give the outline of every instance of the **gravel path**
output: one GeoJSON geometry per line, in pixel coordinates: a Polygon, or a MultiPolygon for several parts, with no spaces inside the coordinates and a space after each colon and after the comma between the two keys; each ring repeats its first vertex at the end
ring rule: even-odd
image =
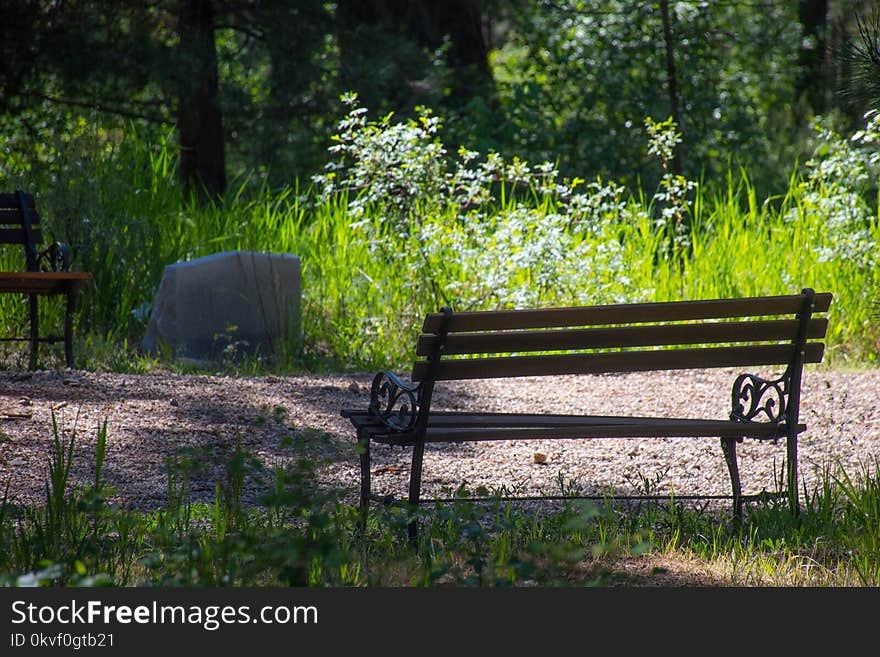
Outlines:
{"type": "MultiPolygon", "coordinates": [[[[326,456],[319,482],[343,489],[347,501],[356,501],[358,470],[353,429],[340,415],[340,408],[366,405],[371,374],[243,377],[159,374],[136,375],[71,371],[9,372],[0,372],[0,487],[9,483],[9,496],[13,502],[41,501],[53,436],[53,412],[62,438],[77,436],[72,480],[85,481],[93,476],[94,446],[99,427],[107,419],[108,446],[104,475],[117,491],[115,501],[129,508],[154,508],[167,503],[168,459],[187,459],[193,499],[212,501],[216,484],[225,482],[224,467],[239,441],[267,467],[294,461],[305,454],[326,456]]],[[[426,496],[442,495],[460,485],[498,487],[523,495],[579,491],[592,494],[612,487],[620,494],[643,492],[729,494],[729,480],[717,439],[590,440],[513,442],[429,446],[426,452],[423,487],[426,496]],[[536,464],[536,452],[547,458],[536,464]]],[[[734,370],[716,370],[642,374],[561,377],[553,380],[498,380],[438,386],[434,406],[454,410],[579,412],[726,418],[734,370]]],[[[801,416],[808,428],[800,441],[800,472],[808,487],[815,485],[823,469],[842,467],[851,475],[875,470],[880,459],[880,370],[848,371],[809,368],[804,375],[801,416]]],[[[772,488],[785,452],[784,440],[775,446],[747,441],[739,447],[741,473],[747,493],[772,488]]],[[[374,450],[374,491],[403,493],[410,450],[376,446],[374,450]]],[[[253,481],[249,499],[258,493],[253,481]]]]}

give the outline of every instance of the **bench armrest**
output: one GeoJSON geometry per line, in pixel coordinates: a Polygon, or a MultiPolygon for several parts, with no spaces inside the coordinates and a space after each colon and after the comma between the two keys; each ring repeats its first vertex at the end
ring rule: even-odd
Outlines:
{"type": "Polygon", "coordinates": [[[787,370],[782,376],[777,379],[767,380],[752,374],[743,374],[737,377],[733,385],[732,394],[732,407],[730,419],[734,421],[748,422],[753,421],[760,415],[764,414],[769,422],[779,423],[787,421],[787,411],[789,394],[790,376],[787,370]]]}
{"type": "Polygon", "coordinates": [[[372,384],[368,410],[370,414],[394,431],[411,431],[415,426],[419,413],[421,384],[416,385],[405,382],[390,371],[381,371],[375,375],[372,384]]]}
{"type": "Polygon", "coordinates": [[[54,242],[45,249],[36,251],[34,255],[38,271],[50,272],[64,272],[69,271],[72,263],[72,253],[70,247],[66,244],[62,242],[54,242]]]}

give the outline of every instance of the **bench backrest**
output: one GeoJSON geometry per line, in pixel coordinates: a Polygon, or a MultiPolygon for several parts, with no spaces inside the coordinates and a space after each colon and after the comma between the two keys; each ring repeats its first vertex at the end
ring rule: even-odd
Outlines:
{"type": "Polygon", "coordinates": [[[43,237],[39,226],[40,220],[36,208],[34,196],[19,190],[14,193],[0,193],[0,244],[18,244],[24,247],[27,271],[34,271],[38,270],[36,246],[42,243],[43,237]]]}
{"type": "Polygon", "coordinates": [[[798,295],[545,309],[431,313],[426,316],[417,347],[418,357],[412,372],[412,381],[472,379],[573,374],[590,374],[699,368],[782,365],[791,367],[822,361],[828,319],[812,315],[829,311],[832,295],[807,289],[798,295]]]}

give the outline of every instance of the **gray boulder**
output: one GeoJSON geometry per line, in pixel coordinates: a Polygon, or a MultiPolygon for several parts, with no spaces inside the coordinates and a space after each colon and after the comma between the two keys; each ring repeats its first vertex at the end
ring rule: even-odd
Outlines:
{"type": "Polygon", "coordinates": [[[233,250],[167,266],[164,271],[142,346],[147,354],[171,353],[176,358],[213,360],[230,355],[278,353],[279,349],[299,349],[301,334],[301,271],[299,257],[289,254],[275,254],[233,250]]]}

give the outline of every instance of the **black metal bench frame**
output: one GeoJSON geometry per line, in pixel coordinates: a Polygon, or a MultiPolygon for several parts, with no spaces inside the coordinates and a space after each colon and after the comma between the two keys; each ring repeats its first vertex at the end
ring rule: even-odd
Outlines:
{"type": "Polygon", "coordinates": [[[25,249],[25,271],[0,272],[0,293],[20,293],[28,296],[30,333],[27,337],[1,337],[0,341],[23,341],[30,342],[29,369],[33,371],[37,367],[39,343],[64,342],[66,366],[70,368],[74,367],[73,350],[73,318],[77,293],[93,276],[88,273],[70,271],[72,256],[70,248],[62,242],[54,242],[44,249],[39,249],[43,236],[39,225],[40,221],[33,195],[16,189],[15,193],[0,193],[0,244],[21,244],[25,249]],[[63,336],[39,335],[38,297],[63,295],[66,300],[63,336]]]}
{"type": "MultiPolygon", "coordinates": [[[[735,447],[746,438],[768,441],[786,440],[786,490],[779,493],[788,497],[793,513],[799,513],[798,492],[797,441],[806,426],[799,421],[803,364],[822,362],[828,318],[813,316],[829,310],[833,295],[805,289],[798,295],[582,307],[453,313],[449,308],[426,315],[417,348],[410,384],[391,372],[379,372],[373,379],[368,407],[341,409],[356,429],[360,459],[360,524],[365,529],[370,500],[389,502],[394,498],[371,493],[371,443],[413,447],[407,504],[415,509],[421,502],[421,477],[426,443],[537,439],[707,437],[719,438],[731,480],[732,498],[734,517],[742,517],[743,503],[768,494],[743,494],[735,447]],[[431,406],[435,384],[443,381],[511,377],[716,368],[777,367],[785,369],[777,378],[766,379],[751,373],[739,374],[733,383],[728,420],[654,417],[491,413],[434,411],[431,406]]],[[[419,527],[414,520],[409,527],[410,538],[416,541],[419,527]]],[[[679,499],[720,497],[704,495],[675,496],[679,499]]]]}

